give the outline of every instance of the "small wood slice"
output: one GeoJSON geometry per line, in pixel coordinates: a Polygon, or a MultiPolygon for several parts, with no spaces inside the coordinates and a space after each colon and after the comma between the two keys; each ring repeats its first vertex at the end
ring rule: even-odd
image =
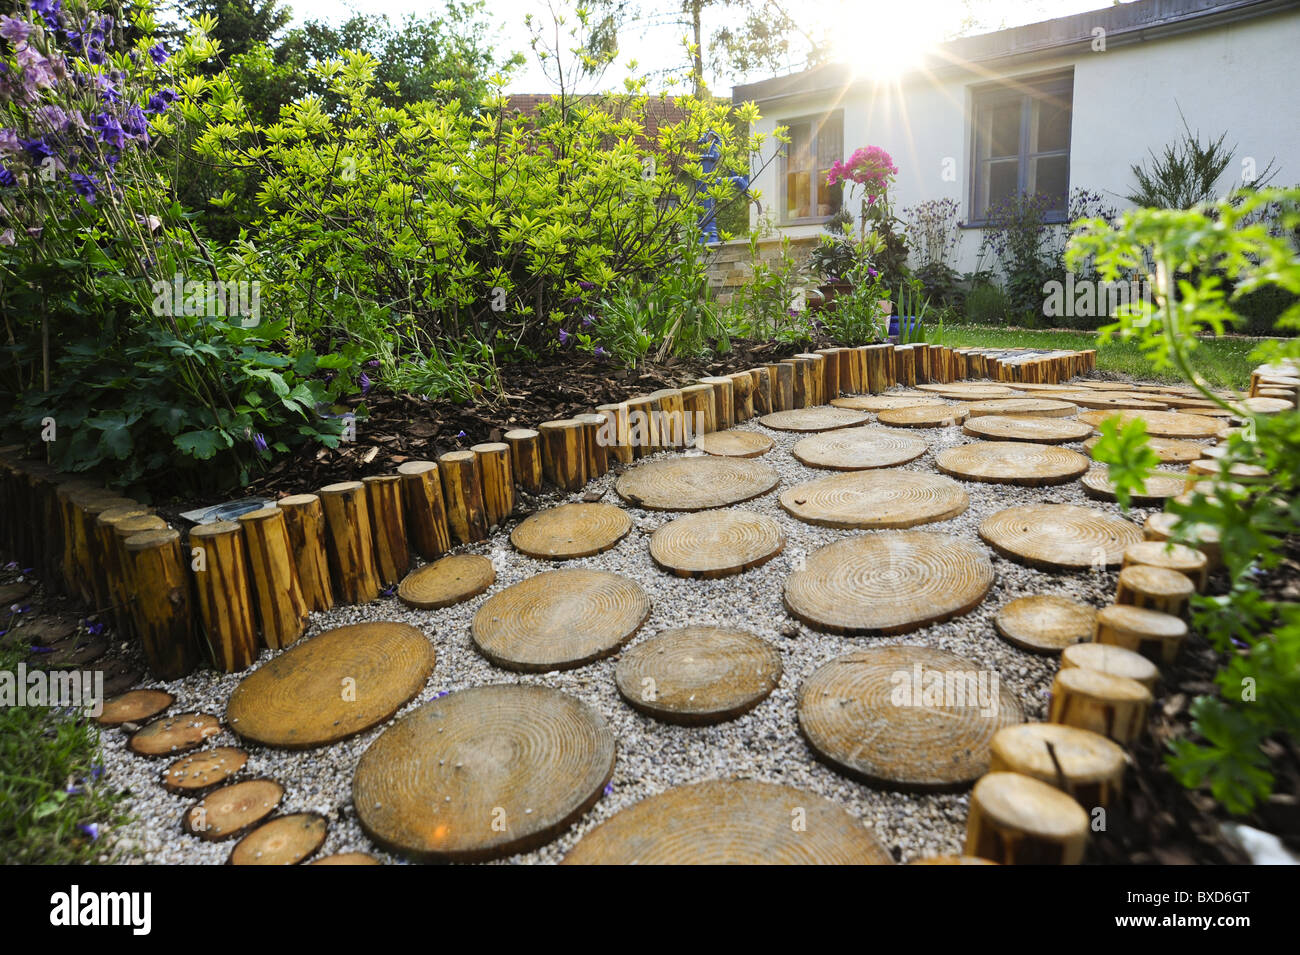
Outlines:
{"type": "Polygon", "coordinates": [[[781,785],[754,780],[712,780],[674,788],[642,800],[621,811],[586,834],[562,861],[566,865],[890,865],[894,859],[871,831],[840,806],[820,796],[781,785]]]}
{"type": "Polygon", "coordinates": [[[992,859],[1000,864],[1075,865],[1082,861],[1089,832],[1090,816],[1071,796],[1035,778],[1016,773],[998,772],[988,774],[978,782],[972,792],[964,853],[992,859]]]}
{"type": "Polygon", "coordinates": [[[230,865],[296,865],[313,855],[325,841],[329,825],[323,816],[309,812],[281,816],[264,823],[244,836],[232,849],[229,859],[230,865]]]}
{"type": "Polygon", "coordinates": [[[968,785],[988,770],[991,738],[1002,728],[1024,721],[1019,703],[985,666],[954,654],[924,647],[898,645],[848,653],[821,666],[800,687],[797,708],[800,729],[815,753],[843,773],[872,782],[909,789],[944,789],[968,785]]]}
{"type": "Polygon", "coordinates": [[[359,852],[346,852],[323,857],[305,864],[309,865],[350,866],[356,865],[367,866],[378,866],[383,864],[377,859],[367,853],[359,852]]]}
{"type": "Polygon", "coordinates": [[[511,670],[540,672],[577,667],[612,654],[637,632],[649,615],[651,604],[644,590],[633,580],[610,572],[580,569],[568,569],[545,572],[517,583],[486,600],[471,622],[471,637],[481,653],[495,664],[511,670]]]}
{"type": "Polygon", "coordinates": [[[950,519],[964,512],[970,503],[967,493],[951,478],[914,471],[882,469],[838,474],[795,486],[783,492],[779,499],[781,507],[799,520],[816,525],[845,528],[907,528],[921,524],[950,519]]]}
{"type": "Polygon", "coordinates": [[[877,417],[878,423],[897,427],[932,428],[955,426],[964,423],[969,416],[969,406],[964,404],[948,404],[950,405],[904,407],[880,412],[877,417]]]}
{"type": "Polygon", "coordinates": [[[33,584],[28,581],[19,581],[13,583],[0,585],[0,609],[7,610],[10,605],[21,602],[33,592],[33,584]]]}
{"type": "Polygon", "coordinates": [[[1013,600],[998,611],[994,621],[997,632],[1011,643],[1024,649],[1041,653],[1059,653],[1065,647],[1092,639],[1097,612],[1095,608],[1063,597],[1051,595],[1034,595],[1013,600]]]}
{"type": "Polygon", "coordinates": [[[511,543],[520,552],[537,559],[562,560],[594,555],[610,549],[620,542],[631,530],[632,522],[627,513],[616,505],[604,503],[569,503],[535,513],[516,526],[511,534],[511,543]]]}
{"type": "Polygon", "coordinates": [[[718,431],[699,435],[695,441],[695,448],[711,455],[731,457],[750,458],[758,457],[766,453],[774,446],[773,438],[755,431],[737,430],[718,431]]]}
{"type": "Polygon", "coordinates": [[[236,783],[214,790],[187,810],[181,820],[185,831],[206,841],[220,841],[235,837],[260,822],[275,811],[284,795],[284,787],[272,779],[256,779],[236,783]]]}
{"type": "Polygon", "coordinates": [[[994,865],[1000,864],[989,860],[972,856],[958,855],[940,855],[913,860],[906,864],[913,865],[994,865]]]}
{"type": "Polygon", "coordinates": [[[932,393],[944,398],[961,401],[976,401],[1001,398],[1019,397],[1022,393],[1007,386],[993,384],[937,383],[918,385],[918,390],[932,393]]]}
{"type": "Polygon", "coordinates": [[[919,394],[909,395],[883,394],[881,395],[858,395],[832,399],[830,403],[834,407],[857,411],[874,412],[920,406],[943,406],[947,403],[939,396],[919,394]]]}
{"type": "Polygon", "coordinates": [[[987,415],[968,419],[963,428],[965,434],[985,439],[1058,444],[1079,441],[1093,433],[1092,425],[1065,418],[1018,416],[987,415]]]}
{"type": "Polygon", "coordinates": [[[1114,796],[1128,761],[1123,748],[1103,735],[1061,724],[1045,723],[1024,723],[1002,729],[991,741],[991,771],[1015,772],[1032,777],[1064,791],[1089,807],[1110,802],[1109,798],[1098,800],[1102,796],[1114,796]]]}
{"type": "Polygon", "coordinates": [[[182,757],[171,764],[162,774],[162,786],[171,793],[188,794],[203,791],[226,781],[240,771],[247,763],[248,755],[244,750],[234,747],[217,747],[211,749],[201,750],[182,757]]]}
{"type": "Polygon", "coordinates": [[[105,632],[98,635],[78,633],[71,638],[60,641],[51,646],[52,652],[33,655],[33,659],[41,665],[48,668],[76,668],[95,662],[107,654],[110,648],[109,636],[105,632]]]}
{"type": "Polygon", "coordinates": [[[104,668],[104,677],[103,692],[105,696],[110,698],[121,694],[142,681],[144,674],[142,668],[126,660],[117,660],[104,668]]]}
{"type": "MultiPolygon", "coordinates": [[[[1149,437],[1146,445],[1159,457],[1162,463],[1187,463],[1200,459],[1206,449],[1205,446],[1184,440],[1149,437]]],[[[1093,437],[1084,442],[1084,449],[1090,452],[1100,438],[1093,437]]]]}
{"type": "Polygon", "coordinates": [[[362,829],[381,846],[414,858],[431,861],[475,861],[501,857],[544,845],[565,829],[598,800],[614,771],[616,740],[604,717],[582,701],[552,688],[523,684],[480,686],[451,693],[412,712],[383,733],[361,757],[353,781],[353,798],[362,829]]]}
{"type": "Polygon", "coordinates": [[[1124,556],[1124,565],[1144,565],[1169,569],[1186,575],[1194,584],[1198,590],[1203,592],[1208,582],[1208,560],[1203,552],[1182,544],[1145,540],[1127,547],[1124,556]]]}
{"type": "Polygon", "coordinates": [[[1274,414],[1289,410],[1295,407],[1295,403],[1288,399],[1272,397],[1255,397],[1244,399],[1241,403],[1244,408],[1254,414],[1274,414]]]}
{"type": "Polygon", "coordinates": [[[874,427],[861,427],[840,430],[799,440],[792,450],[794,457],[807,466],[835,470],[859,470],[897,466],[920,457],[929,449],[924,439],[891,429],[874,427]]]}
{"type": "MultiPolygon", "coordinates": [[[[6,636],[13,636],[15,646],[22,644],[48,647],[63,643],[76,637],[80,626],[80,620],[76,615],[44,613],[34,618],[24,621],[22,626],[14,628],[6,636]]],[[[7,608],[0,606],[0,614],[7,608]]]]}
{"type": "Polygon", "coordinates": [[[936,456],[936,466],[941,472],[963,479],[981,482],[1013,484],[1027,486],[1049,486],[1071,482],[1089,470],[1090,460],[1080,453],[1058,447],[1020,442],[982,441],[945,449],[936,456]]]}
{"type": "Polygon", "coordinates": [[[784,588],[784,602],[790,613],[817,629],[842,633],[903,633],[968,612],[981,602],[995,580],[992,565],[981,547],[971,542],[935,532],[909,531],[856,536],[824,546],[808,557],[805,568],[790,575],[784,588]]]}
{"type": "Polygon", "coordinates": [[[132,735],[127,745],[132,752],[142,756],[161,757],[187,752],[200,746],[209,738],[221,732],[221,726],[217,718],[208,714],[191,712],[157,719],[132,735]]]}
{"type": "Polygon", "coordinates": [[[762,565],[782,551],[786,540],[777,521],[767,516],[743,510],[727,510],[686,515],[667,524],[655,531],[650,542],[650,554],[655,563],[679,576],[712,579],[731,575],[762,565]]]}
{"type": "Polygon", "coordinates": [[[164,691],[153,689],[140,689],[109,699],[103,706],[97,722],[106,726],[116,726],[126,722],[141,723],[154,717],[163,712],[175,702],[175,697],[164,691]]]}
{"type": "Polygon", "coordinates": [[[1102,421],[1118,416],[1123,426],[1136,419],[1144,421],[1148,435],[1156,437],[1191,439],[1218,438],[1226,429],[1226,423],[1216,418],[1175,412],[1122,410],[1118,411],[1089,411],[1080,413],[1077,418],[1099,428],[1102,421]]]}
{"type": "Polygon", "coordinates": [[[651,510],[690,511],[726,506],[749,500],[771,491],[779,481],[775,471],[757,461],[727,457],[702,455],[698,456],[676,456],[639,465],[622,475],[617,481],[616,490],[620,497],[637,507],[651,510]]]}
{"type": "Polygon", "coordinates": [[[1086,642],[1064,648],[1061,658],[1061,668],[1082,667],[1134,680],[1150,689],[1154,687],[1159,675],[1158,669],[1154,663],[1136,652],[1120,646],[1090,642],[1086,642]]]}
{"type": "Polygon", "coordinates": [[[984,399],[969,403],[969,414],[971,418],[989,415],[1003,416],[1014,415],[1033,417],[1060,418],[1072,416],[1078,412],[1078,407],[1071,402],[1052,398],[1025,398],[984,399]]]}
{"type": "Polygon", "coordinates": [[[1112,410],[1132,410],[1155,411],[1162,410],[1169,406],[1154,396],[1140,396],[1119,392],[1109,394],[1102,392],[1069,392],[1061,396],[1081,407],[1089,409],[1112,410]]]}
{"type": "Polygon", "coordinates": [[[1127,521],[1095,509],[1065,504],[1041,504],[1011,507],[998,512],[985,519],[979,526],[979,537],[1004,556],[1042,569],[1084,569],[1092,567],[1113,567],[1121,564],[1124,549],[1143,538],[1141,529],[1127,521]]]}
{"type": "MultiPolygon", "coordinates": [[[[1180,472],[1164,471],[1152,471],[1146,478],[1144,491],[1131,491],[1130,498],[1131,503],[1137,505],[1161,505],[1167,499],[1178,496],[1186,489],[1187,475],[1180,472]]],[[[1111,501],[1118,500],[1108,476],[1108,469],[1104,467],[1094,467],[1083,476],[1080,481],[1086,494],[1096,499],[1111,501]]]]}
{"type": "Polygon", "coordinates": [[[487,591],[495,581],[495,572],[491,560],[480,555],[460,554],[445,557],[421,567],[407,575],[398,587],[397,596],[405,605],[419,609],[440,609],[462,602],[487,591]]]}
{"type": "Polygon", "coordinates": [[[868,414],[837,406],[821,406],[781,411],[766,415],[759,419],[759,423],[770,429],[800,432],[822,431],[855,426],[867,423],[870,419],[868,414]]]}

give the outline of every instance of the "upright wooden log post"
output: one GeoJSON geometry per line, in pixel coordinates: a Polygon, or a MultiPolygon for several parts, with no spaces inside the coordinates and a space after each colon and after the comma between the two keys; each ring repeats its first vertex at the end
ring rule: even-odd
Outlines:
{"type": "MultiPolygon", "coordinates": [[[[532,494],[540,494],[543,484],[542,455],[540,433],[533,429],[513,429],[505,433],[504,438],[511,450],[511,469],[515,480],[520,487],[532,494]]],[[[599,411],[609,406],[600,406],[599,411]]]]}
{"type": "MultiPolygon", "coordinates": [[[[477,457],[481,476],[484,505],[489,526],[499,526],[513,513],[515,505],[514,483],[511,466],[510,446],[503,442],[490,442],[473,445],[471,449],[477,457]]],[[[591,445],[595,444],[598,428],[604,419],[597,415],[583,415],[576,420],[593,419],[592,423],[584,425],[588,442],[588,453],[590,461],[591,445]]]]}
{"type": "Polygon", "coordinates": [[[766,364],[772,384],[772,411],[794,410],[793,367],[788,361],[766,364]]]}
{"type": "Polygon", "coordinates": [[[241,526],[235,522],[221,521],[199,526],[190,531],[189,539],[202,627],[214,666],[224,672],[235,672],[246,668],[255,661],[258,651],[257,634],[253,616],[251,588],[241,526]]]}
{"type": "MultiPolygon", "coordinates": [[[[544,474],[548,482],[559,489],[570,492],[580,490],[586,483],[586,457],[584,433],[582,423],[570,419],[560,419],[541,423],[540,428],[544,474]]],[[[638,416],[633,417],[633,403],[629,402],[630,441],[650,441],[643,431],[638,432],[636,425],[647,427],[649,408],[648,402],[638,416]]],[[[650,453],[650,448],[641,448],[641,453],[650,453]]]]}
{"type": "MultiPolygon", "coordinates": [[[[641,458],[651,455],[661,446],[658,431],[659,424],[656,413],[657,400],[649,395],[641,395],[628,400],[627,405],[629,442],[634,458],[641,458]]],[[[543,459],[545,467],[550,446],[547,442],[546,430],[543,426],[543,459]]],[[[555,484],[548,471],[548,480],[555,484]]]]}
{"type": "Polygon", "coordinates": [[[386,587],[399,583],[410,569],[410,556],[401,491],[403,481],[398,474],[363,477],[371,520],[376,568],[382,585],[386,587]]]}
{"type": "Polygon", "coordinates": [[[263,643],[269,649],[280,649],[293,643],[305,632],[308,615],[308,607],[302,593],[284,514],[279,508],[272,506],[241,515],[239,519],[246,547],[257,612],[263,643]]]}
{"type": "Polygon", "coordinates": [[[95,528],[96,521],[100,513],[115,507],[135,505],[135,502],[106,491],[100,490],[74,494],[72,498],[74,519],[74,550],[76,557],[79,588],[77,593],[96,613],[112,607],[112,598],[108,591],[103,555],[95,528]]]}
{"type": "Polygon", "coordinates": [[[1069,795],[1037,779],[1016,773],[992,772],[980,778],[971,793],[964,855],[988,859],[1001,864],[1074,865],[1082,862],[1090,828],[1089,814],[1069,795]]]}
{"type": "Polygon", "coordinates": [[[746,371],[732,374],[728,376],[732,382],[733,404],[733,423],[740,423],[754,418],[753,377],[746,371]]]}
{"type": "Polygon", "coordinates": [[[695,437],[716,430],[716,421],[713,389],[711,385],[700,383],[687,386],[681,389],[683,402],[683,412],[695,437]]]}
{"type": "Polygon", "coordinates": [[[851,395],[862,394],[863,350],[859,348],[844,348],[839,350],[839,377],[840,387],[843,393],[851,395]]]}
{"type": "Polygon", "coordinates": [[[315,494],[298,494],[281,499],[277,504],[282,514],[302,597],[309,611],[325,611],[334,608],[334,592],[326,550],[326,529],[324,511],[320,497],[315,494]]]}
{"type": "Polygon", "coordinates": [[[772,412],[772,383],[767,367],[760,366],[748,370],[752,380],[753,410],[756,415],[764,415],[772,412]]]}
{"type": "Polygon", "coordinates": [[[916,383],[926,384],[934,382],[930,370],[930,359],[931,355],[928,345],[921,343],[908,346],[914,356],[916,367],[916,383]]]}
{"type": "Polygon", "coordinates": [[[134,591],[132,610],[134,632],[138,635],[149,671],[156,679],[168,681],[181,678],[193,671],[200,661],[201,651],[194,629],[191,604],[190,583],[185,571],[186,564],[178,532],[169,528],[133,534],[122,542],[128,576],[134,591]]]}
{"type": "Polygon", "coordinates": [[[895,347],[894,352],[896,368],[896,377],[898,384],[914,387],[918,382],[915,345],[903,345],[895,347]]]}
{"type": "MultiPolygon", "coordinates": [[[[454,537],[460,543],[476,542],[487,538],[489,529],[482,489],[482,479],[477,456],[472,450],[446,452],[439,457],[438,462],[448,522],[454,537]]],[[[573,422],[567,422],[580,435],[580,426],[573,422]]],[[[542,427],[542,436],[546,438],[545,423],[542,427]]]]}
{"type": "Polygon", "coordinates": [[[816,392],[816,386],[812,362],[803,356],[795,356],[782,362],[791,369],[792,385],[792,409],[802,409],[815,404],[816,392]]]}
{"type": "Polygon", "coordinates": [[[1094,640],[1095,644],[1119,647],[1137,653],[1158,665],[1175,661],[1188,634],[1187,623],[1179,617],[1156,610],[1121,604],[1114,604],[1099,611],[1094,624],[1094,640]]]}
{"type": "Polygon", "coordinates": [[[382,588],[375,562],[369,509],[364,484],[355,480],[325,486],[319,493],[325,516],[330,574],[341,600],[347,604],[369,603],[377,598],[382,588]]]}
{"type": "Polygon", "coordinates": [[[869,346],[865,351],[865,369],[866,375],[865,392],[872,394],[879,394],[886,390],[888,386],[885,371],[885,364],[888,358],[887,353],[878,346],[869,346]]]}
{"type": "Polygon", "coordinates": [[[793,357],[805,359],[811,366],[811,389],[809,393],[809,406],[821,405],[826,403],[825,368],[825,359],[823,355],[815,353],[800,353],[793,357]]]}
{"type": "Polygon", "coordinates": [[[119,634],[128,638],[132,633],[132,613],[130,605],[132,598],[125,563],[125,555],[116,531],[116,525],[125,520],[150,515],[150,509],[137,504],[130,504],[110,508],[101,512],[95,520],[95,533],[98,538],[97,547],[103,561],[109,601],[112,607],[111,615],[119,634]]]}
{"type": "Polygon", "coordinates": [[[1052,684],[1049,721],[1100,733],[1123,745],[1128,745],[1144,731],[1152,695],[1146,687],[1134,680],[1080,667],[1059,670],[1052,684]]]}
{"type": "Polygon", "coordinates": [[[699,383],[712,386],[714,390],[714,417],[717,430],[728,430],[734,425],[734,388],[730,378],[713,376],[699,379],[699,383]]]}
{"type": "Polygon", "coordinates": [[[842,389],[840,379],[840,353],[846,349],[840,348],[817,349],[815,353],[821,357],[823,391],[821,404],[829,403],[832,399],[839,397],[842,389]]]}
{"type": "MultiPolygon", "coordinates": [[[[656,401],[656,409],[659,413],[657,430],[660,446],[667,448],[679,448],[685,445],[684,400],[681,389],[663,389],[653,393],[650,397],[656,401]]],[[[599,476],[589,470],[588,479],[599,476]]],[[[604,474],[608,467],[603,467],[599,474],[604,474]]]]}
{"type": "Polygon", "coordinates": [[[1134,564],[1122,569],[1118,578],[1116,603],[1158,611],[1179,617],[1187,615],[1190,600],[1195,591],[1195,585],[1191,579],[1178,571],[1146,565],[1134,564]]]}

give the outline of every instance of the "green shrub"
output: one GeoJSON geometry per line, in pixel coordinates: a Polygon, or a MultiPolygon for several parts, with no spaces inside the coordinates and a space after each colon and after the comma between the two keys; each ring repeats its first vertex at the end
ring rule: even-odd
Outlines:
{"type": "Polygon", "coordinates": [[[965,320],[971,324],[996,326],[1007,324],[1010,311],[1010,306],[1006,294],[996,285],[985,282],[977,282],[965,297],[965,320]]]}

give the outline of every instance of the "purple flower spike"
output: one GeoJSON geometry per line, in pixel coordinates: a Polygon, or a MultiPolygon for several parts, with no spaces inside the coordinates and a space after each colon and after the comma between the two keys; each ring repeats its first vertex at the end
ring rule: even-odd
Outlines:
{"type": "Polygon", "coordinates": [[[161,65],[170,57],[162,43],[159,43],[150,48],[149,54],[155,64],[161,65]]]}
{"type": "Polygon", "coordinates": [[[562,345],[567,344],[569,335],[565,329],[561,328],[558,333],[558,337],[559,341],[562,345]]]}
{"type": "Polygon", "coordinates": [[[100,831],[98,824],[94,823],[84,823],[78,825],[78,829],[88,836],[93,841],[99,839],[100,831]]]}
{"type": "Polygon", "coordinates": [[[269,449],[263,434],[259,433],[254,435],[253,441],[254,445],[258,452],[265,452],[269,449]]]}
{"type": "Polygon", "coordinates": [[[362,372],[359,377],[359,381],[362,394],[365,395],[371,390],[372,384],[371,380],[365,372],[362,372]]]}
{"type": "Polygon", "coordinates": [[[0,36],[9,41],[16,46],[27,41],[31,31],[31,25],[25,21],[8,16],[0,16],[0,36]]]}

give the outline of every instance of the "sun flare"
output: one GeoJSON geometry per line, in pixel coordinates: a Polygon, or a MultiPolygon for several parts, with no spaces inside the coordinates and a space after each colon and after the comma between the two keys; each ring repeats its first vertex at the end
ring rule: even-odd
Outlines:
{"type": "Polygon", "coordinates": [[[908,5],[873,7],[869,17],[851,15],[854,10],[861,11],[862,7],[851,1],[840,6],[845,16],[837,17],[834,44],[835,59],[849,64],[858,76],[881,81],[893,81],[904,73],[921,65],[925,53],[936,41],[932,23],[923,10],[908,5]]]}

